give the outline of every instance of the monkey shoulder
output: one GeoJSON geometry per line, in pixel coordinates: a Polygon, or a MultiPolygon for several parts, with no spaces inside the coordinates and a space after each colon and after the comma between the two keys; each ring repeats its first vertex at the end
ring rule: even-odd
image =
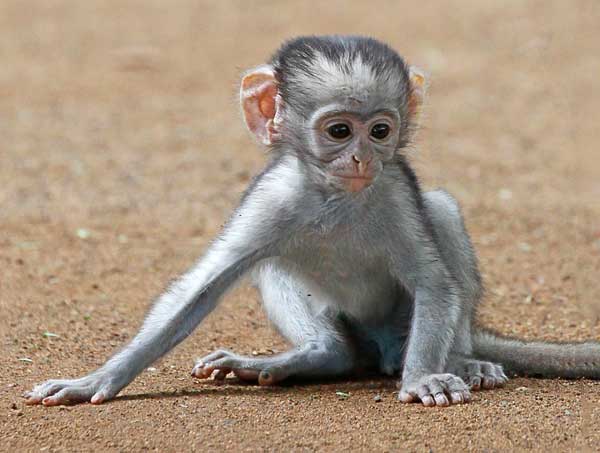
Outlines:
{"type": "Polygon", "coordinates": [[[292,210],[301,198],[303,187],[305,183],[298,164],[294,159],[285,157],[271,160],[262,172],[255,177],[243,195],[240,204],[240,208],[249,207],[254,211],[263,211],[265,215],[270,213],[271,217],[280,210],[292,210]]]}

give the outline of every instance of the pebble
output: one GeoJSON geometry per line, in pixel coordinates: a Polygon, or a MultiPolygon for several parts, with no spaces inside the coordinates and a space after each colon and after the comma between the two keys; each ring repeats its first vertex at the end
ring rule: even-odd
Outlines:
{"type": "Polygon", "coordinates": [[[376,402],[381,402],[382,400],[382,399],[381,395],[375,395],[373,399],[376,402]]]}
{"type": "Polygon", "coordinates": [[[513,194],[511,190],[509,189],[503,188],[499,190],[498,195],[501,200],[509,200],[513,198],[513,194]]]}
{"type": "Polygon", "coordinates": [[[86,239],[90,237],[91,236],[91,232],[88,230],[84,228],[80,228],[76,230],[76,235],[81,239],[86,239]]]}

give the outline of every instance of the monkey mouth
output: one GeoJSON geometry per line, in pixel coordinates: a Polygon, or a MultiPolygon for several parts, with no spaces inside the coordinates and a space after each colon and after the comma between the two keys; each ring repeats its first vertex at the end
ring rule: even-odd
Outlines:
{"type": "Polygon", "coordinates": [[[358,192],[371,185],[375,177],[371,176],[352,174],[353,175],[345,174],[333,174],[334,177],[341,179],[346,190],[350,192],[358,192]]]}

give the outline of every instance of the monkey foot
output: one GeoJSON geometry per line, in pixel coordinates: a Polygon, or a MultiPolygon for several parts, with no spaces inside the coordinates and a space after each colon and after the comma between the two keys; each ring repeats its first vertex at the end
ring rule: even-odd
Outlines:
{"type": "Polygon", "coordinates": [[[472,390],[488,389],[492,389],[504,386],[508,379],[503,370],[502,366],[491,362],[461,357],[455,358],[451,357],[449,360],[448,371],[461,377],[472,390]]]}
{"type": "Polygon", "coordinates": [[[226,350],[218,350],[198,360],[192,370],[191,375],[197,378],[206,379],[212,376],[213,380],[219,383],[223,382],[227,375],[232,372],[240,379],[245,381],[256,382],[260,385],[272,385],[285,378],[287,374],[282,373],[282,370],[270,364],[271,358],[247,357],[241,356],[226,350]]]}
{"type": "Polygon", "coordinates": [[[435,406],[448,406],[451,404],[461,404],[469,402],[471,398],[470,392],[468,387],[460,377],[448,373],[446,374],[433,374],[415,378],[407,377],[403,378],[399,395],[399,400],[405,403],[408,403],[421,401],[423,405],[428,407],[435,406]]]}

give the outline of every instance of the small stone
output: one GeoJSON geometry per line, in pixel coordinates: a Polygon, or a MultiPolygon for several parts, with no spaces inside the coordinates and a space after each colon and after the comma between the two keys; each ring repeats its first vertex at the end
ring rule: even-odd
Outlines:
{"type": "Polygon", "coordinates": [[[572,413],[570,410],[566,410],[564,411],[565,415],[569,416],[573,414],[572,413]]]}
{"type": "Polygon", "coordinates": [[[381,395],[375,395],[373,399],[375,403],[376,402],[381,402],[382,400],[382,399],[381,395]]]}
{"type": "Polygon", "coordinates": [[[528,391],[529,389],[528,387],[522,386],[520,387],[518,387],[514,390],[519,391],[528,391]]]}
{"type": "Polygon", "coordinates": [[[81,239],[86,239],[90,237],[91,236],[91,232],[88,230],[84,228],[80,228],[76,230],[76,235],[81,239]]]}
{"type": "Polygon", "coordinates": [[[532,250],[532,246],[526,242],[521,242],[518,244],[518,248],[522,251],[527,253],[531,251],[532,250]]]}
{"type": "Polygon", "coordinates": [[[13,410],[17,410],[18,408],[17,404],[13,402],[11,405],[11,409],[13,410]]]}
{"type": "Polygon", "coordinates": [[[501,200],[505,200],[506,201],[512,199],[513,195],[512,191],[508,189],[504,188],[503,188],[499,190],[498,195],[501,200]]]}

